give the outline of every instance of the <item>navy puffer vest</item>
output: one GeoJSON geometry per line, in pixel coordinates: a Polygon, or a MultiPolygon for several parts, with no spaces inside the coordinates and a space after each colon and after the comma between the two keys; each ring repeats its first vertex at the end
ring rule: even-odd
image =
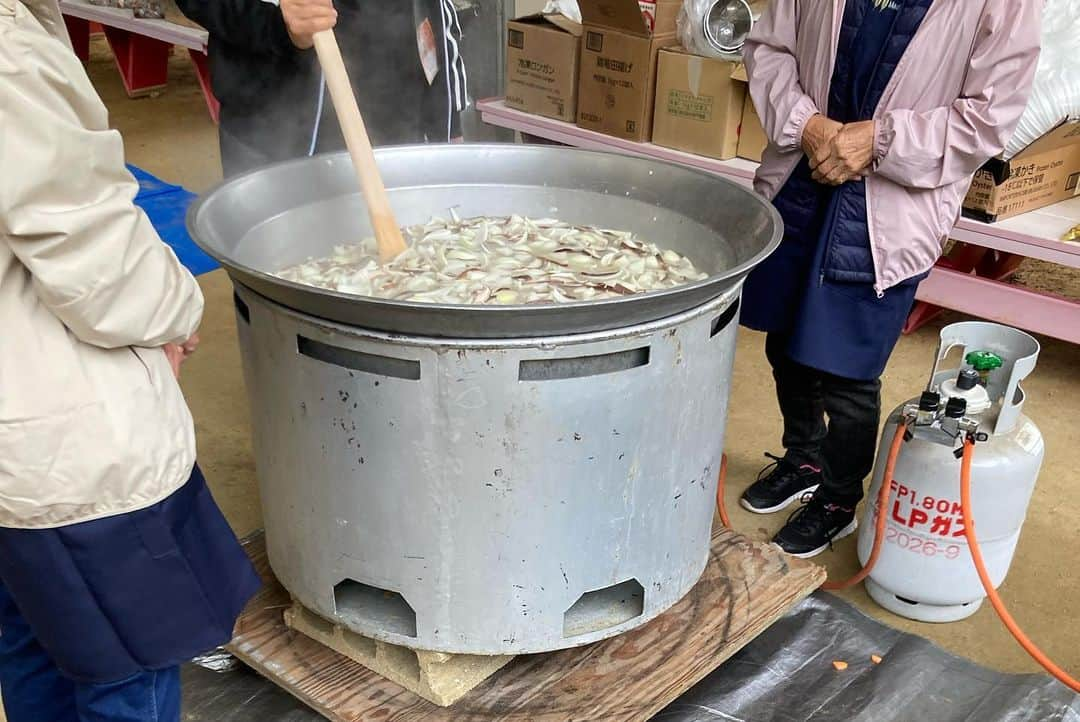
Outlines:
{"type": "MultiPolygon", "coordinates": [[[[875,279],[867,222],[865,181],[852,181],[835,188],[818,184],[812,180],[809,164],[804,159],[773,202],[784,219],[788,236],[802,238],[804,242],[815,243],[820,235],[828,245],[823,262],[823,277],[834,282],[873,283],[875,279]]],[[[843,123],[848,123],[871,119],[896,67],[923,20],[933,0],[894,0],[899,6],[872,68],[860,67],[867,57],[866,48],[857,48],[856,39],[869,13],[876,11],[868,0],[848,0],[840,32],[837,57],[830,87],[828,117],[843,123]]]]}

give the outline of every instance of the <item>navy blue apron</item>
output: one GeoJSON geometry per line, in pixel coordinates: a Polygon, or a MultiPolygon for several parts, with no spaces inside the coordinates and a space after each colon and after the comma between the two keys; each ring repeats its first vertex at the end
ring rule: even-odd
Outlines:
{"type": "MultiPolygon", "coordinates": [[[[875,275],[867,222],[865,181],[859,180],[835,187],[814,183],[808,160],[804,157],[773,202],[785,222],[785,235],[778,250],[751,273],[744,287],[742,323],[749,328],[787,337],[787,355],[797,363],[845,378],[869,380],[879,378],[900,334],[914,300],[915,290],[925,274],[890,288],[879,298],[874,288],[875,275]]],[[[933,0],[847,0],[830,87],[828,117],[843,123],[870,120],[897,66],[933,0]]]]}
{"type": "Polygon", "coordinates": [[[236,618],[262,583],[210,494],[197,466],[186,484],[164,501],[142,510],[51,529],[17,529],[0,527],[0,580],[38,640],[62,673],[78,682],[107,683],[125,679],[144,671],[168,668],[230,641],[236,618]]]}

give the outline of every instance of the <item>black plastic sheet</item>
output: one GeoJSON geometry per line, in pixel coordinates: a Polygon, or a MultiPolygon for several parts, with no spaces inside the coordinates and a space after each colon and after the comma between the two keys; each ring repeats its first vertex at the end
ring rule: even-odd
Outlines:
{"type": "Polygon", "coordinates": [[[817,594],[809,598],[655,718],[662,722],[1080,722],[1080,698],[1048,676],[1001,674],[949,653],[922,638],[890,629],[829,594],[817,594]],[[849,664],[842,672],[833,667],[834,660],[849,664]],[[881,664],[873,664],[872,655],[883,657],[881,664]]]}
{"type": "MultiPolygon", "coordinates": [[[[829,594],[817,594],[805,601],[653,719],[659,722],[1080,722],[1080,698],[1047,676],[1001,674],[950,654],[922,638],[890,629],[829,594]],[[848,669],[838,672],[831,663],[838,660],[848,663],[848,669]],[[872,655],[883,657],[881,664],[873,664],[872,655]]],[[[323,718],[247,668],[217,673],[191,664],[184,671],[185,695],[184,719],[190,722],[316,722],[323,718]]]]}

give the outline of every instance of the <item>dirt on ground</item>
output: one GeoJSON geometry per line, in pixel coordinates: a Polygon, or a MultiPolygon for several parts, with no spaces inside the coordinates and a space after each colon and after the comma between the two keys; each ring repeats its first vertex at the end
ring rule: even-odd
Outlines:
{"type": "Polygon", "coordinates": [[[1066,267],[1033,259],[1026,259],[1012,281],[1017,284],[1036,291],[1051,293],[1073,299],[1080,300],[1080,269],[1066,267]]]}

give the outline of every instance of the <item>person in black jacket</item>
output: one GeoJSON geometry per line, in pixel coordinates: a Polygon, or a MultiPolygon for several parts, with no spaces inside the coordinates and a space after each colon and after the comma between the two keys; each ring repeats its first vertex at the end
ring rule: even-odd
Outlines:
{"type": "Polygon", "coordinates": [[[223,170],[227,178],[269,163],[346,147],[311,44],[313,33],[334,27],[372,143],[377,146],[410,143],[456,141],[461,135],[459,114],[467,102],[466,76],[459,52],[460,27],[452,0],[337,0],[336,6],[329,0],[177,0],[180,11],[209,30],[209,54],[212,88],[221,104],[220,141],[223,170]]]}

